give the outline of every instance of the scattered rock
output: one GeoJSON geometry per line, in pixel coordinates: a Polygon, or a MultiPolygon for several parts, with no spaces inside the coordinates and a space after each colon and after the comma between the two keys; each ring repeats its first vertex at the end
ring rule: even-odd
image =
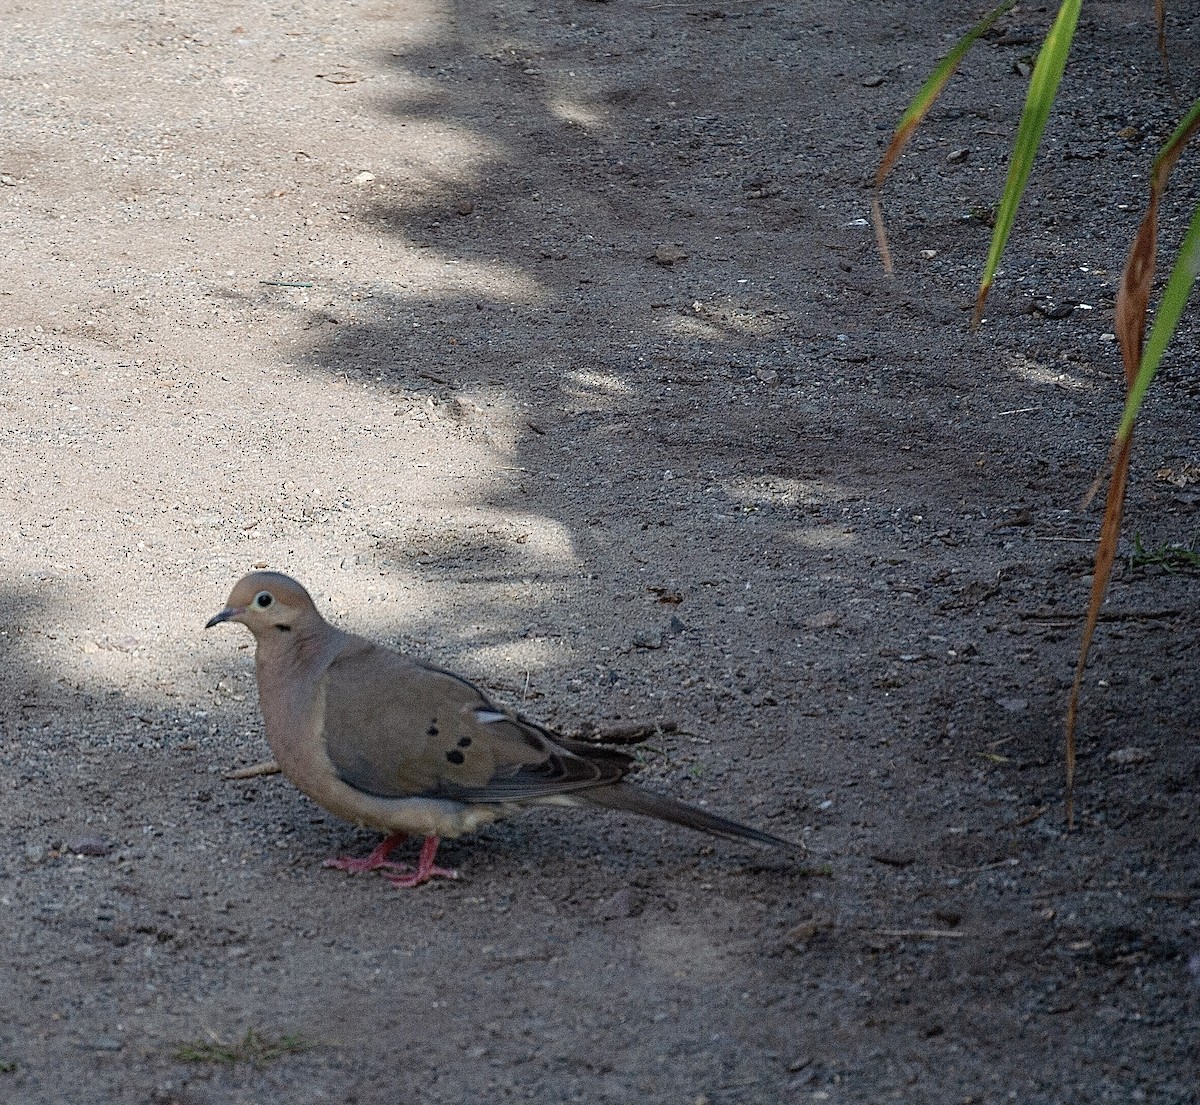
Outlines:
{"type": "Polygon", "coordinates": [[[809,616],[804,621],[804,628],[818,630],[825,630],[836,628],[840,623],[840,615],[834,610],[825,610],[809,616]]]}
{"type": "Polygon", "coordinates": [[[651,258],[660,266],[669,267],[687,259],[689,255],[679,244],[663,244],[658,246],[651,258]]]}
{"type": "Polygon", "coordinates": [[[960,588],[953,598],[941,604],[939,608],[944,610],[955,609],[969,609],[987,602],[999,592],[999,587],[994,584],[979,580],[975,580],[960,588]]]}
{"type": "MultiPolygon", "coordinates": [[[[747,199],[756,199],[767,198],[779,195],[782,191],[782,187],[770,179],[766,173],[758,172],[744,179],[742,183],[742,189],[747,199]]],[[[736,209],[729,214],[744,213],[746,209],[736,209]]]]}
{"type": "Polygon", "coordinates": [[[1028,700],[1018,697],[1007,697],[995,699],[997,703],[1004,711],[1012,713],[1017,713],[1022,712],[1028,708],[1028,700]]]}
{"type": "Polygon", "coordinates": [[[657,601],[662,604],[675,605],[682,603],[683,599],[682,593],[675,589],[663,586],[651,586],[646,589],[657,596],[657,601]]]}
{"type": "Polygon", "coordinates": [[[875,861],[886,865],[898,868],[906,868],[915,862],[915,854],[905,851],[883,851],[876,853],[872,853],[870,858],[875,861]]]}
{"type": "Polygon", "coordinates": [[[784,943],[793,950],[799,951],[804,950],[812,939],[822,931],[832,928],[832,923],[826,918],[814,915],[801,921],[795,925],[784,935],[784,943]]]}

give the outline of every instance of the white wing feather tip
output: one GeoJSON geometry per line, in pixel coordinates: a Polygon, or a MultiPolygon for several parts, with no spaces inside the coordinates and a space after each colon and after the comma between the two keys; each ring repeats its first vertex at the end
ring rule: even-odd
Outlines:
{"type": "Polygon", "coordinates": [[[498,711],[486,709],[480,709],[475,711],[476,720],[481,724],[490,724],[512,720],[505,714],[498,711]]]}

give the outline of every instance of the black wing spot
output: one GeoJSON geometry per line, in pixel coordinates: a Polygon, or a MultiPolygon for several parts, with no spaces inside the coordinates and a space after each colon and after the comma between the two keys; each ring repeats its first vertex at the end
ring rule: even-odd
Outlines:
{"type": "Polygon", "coordinates": [[[439,731],[436,720],[427,728],[426,732],[429,737],[438,737],[439,731]]]}
{"type": "Polygon", "coordinates": [[[468,736],[464,736],[457,741],[459,748],[468,748],[472,743],[472,738],[468,736]]]}
{"type": "Polygon", "coordinates": [[[460,751],[456,749],[446,752],[446,758],[451,764],[460,765],[464,763],[465,759],[464,754],[460,751]]]}

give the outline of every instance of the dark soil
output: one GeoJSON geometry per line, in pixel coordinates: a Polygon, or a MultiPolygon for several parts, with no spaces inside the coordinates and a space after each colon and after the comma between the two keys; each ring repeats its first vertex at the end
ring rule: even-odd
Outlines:
{"type": "MultiPolygon", "coordinates": [[[[898,275],[883,277],[867,220],[870,176],[895,122],[936,58],[979,13],[951,3],[391,3],[25,2],[5,5],[0,85],[3,574],[0,579],[1,786],[0,1100],[16,1103],[678,1102],[1178,1103],[1200,1101],[1200,719],[1197,573],[1121,559],[1082,700],[1078,830],[1063,828],[1061,728],[1101,508],[1077,509],[1107,450],[1123,398],[1112,301],[1155,151],[1180,116],[1157,60],[1151,3],[1088,4],[1057,109],[982,330],[966,326],[1025,86],[1016,64],[1033,53],[1054,9],[1023,6],[973,52],[890,181],[885,199],[898,275]],[[328,854],[367,851],[378,839],[326,815],[277,776],[227,782],[222,773],[264,758],[246,634],[201,632],[237,577],[260,564],[306,582],[330,619],[463,671],[530,716],[569,732],[657,719],[670,729],[644,745],[642,778],[654,787],[808,844],[809,862],[612,813],[536,812],[443,847],[463,878],[410,891],[320,868],[328,854]]],[[[1154,551],[1200,532],[1200,376],[1193,313],[1170,353],[1140,426],[1125,531],[1154,551]]],[[[1186,104],[1200,82],[1200,17],[1194,4],[1168,5],[1172,74],[1186,104]]],[[[1184,157],[1162,216],[1162,246],[1171,254],[1197,201],[1195,152],[1184,157]]]]}

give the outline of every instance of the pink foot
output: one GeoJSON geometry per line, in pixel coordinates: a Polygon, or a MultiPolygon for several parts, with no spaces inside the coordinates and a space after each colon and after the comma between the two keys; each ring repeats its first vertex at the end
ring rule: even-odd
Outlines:
{"type": "MultiPolygon", "coordinates": [[[[460,876],[456,870],[436,866],[433,862],[439,845],[439,837],[430,836],[425,839],[420,854],[416,871],[402,875],[385,873],[384,877],[396,888],[413,888],[435,877],[456,879],[460,876]]],[[[393,863],[387,867],[397,867],[393,863]]]]}
{"type": "Polygon", "coordinates": [[[363,858],[343,857],[331,858],[324,861],[323,866],[346,871],[353,874],[363,873],[379,869],[401,871],[409,870],[404,865],[388,862],[388,857],[393,850],[407,838],[405,833],[393,833],[387,837],[367,856],[363,858]]]}

